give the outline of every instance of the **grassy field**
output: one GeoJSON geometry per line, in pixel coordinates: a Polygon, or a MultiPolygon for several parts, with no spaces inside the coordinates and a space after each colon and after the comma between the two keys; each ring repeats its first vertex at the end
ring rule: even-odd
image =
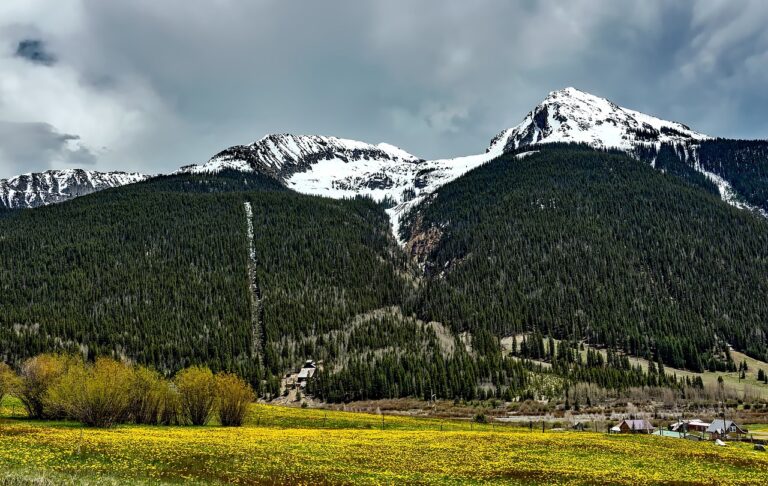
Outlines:
{"type": "MultiPolygon", "coordinates": [[[[649,436],[626,436],[570,432],[530,432],[526,430],[461,422],[385,416],[383,429],[380,415],[254,405],[247,425],[240,428],[123,426],[105,430],[86,429],[74,423],[29,421],[22,418],[0,418],[0,485],[33,484],[122,484],[194,483],[283,484],[370,484],[393,483],[430,484],[488,483],[625,484],[661,483],[692,484],[768,484],[768,453],[754,452],[749,444],[731,444],[721,448],[711,444],[649,436]]],[[[14,406],[6,403],[3,414],[14,406]]]]}

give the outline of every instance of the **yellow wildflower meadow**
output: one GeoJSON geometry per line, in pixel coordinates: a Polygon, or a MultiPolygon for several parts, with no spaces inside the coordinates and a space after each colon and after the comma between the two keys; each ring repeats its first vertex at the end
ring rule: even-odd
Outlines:
{"type": "Polygon", "coordinates": [[[747,444],[731,444],[727,447],[652,436],[628,436],[567,432],[531,432],[503,427],[476,427],[449,421],[441,432],[437,420],[427,421],[404,417],[385,417],[385,430],[380,429],[381,416],[360,414],[255,406],[248,424],[242,428],[122,426],[111,429],[87,429],[71,424],[0,420],[0,467],[6,470],[48,472],[86,480],[106,476],[124,481],[175,482],[190,480],[203,483],[268,484],[456,484],[460,483],[565,484],[768,484],[768,454],[755,451],[747,444]]]}

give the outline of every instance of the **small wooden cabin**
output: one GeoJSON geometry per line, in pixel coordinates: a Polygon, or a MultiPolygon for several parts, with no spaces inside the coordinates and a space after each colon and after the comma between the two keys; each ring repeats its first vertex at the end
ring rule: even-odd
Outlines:
{"type": "Polygon", "coordinates": [[[300,370],[297,379],[297,381],[300,387],[305,387],[308,381],[314,374],[317,368],[315,362],[311,360],[307,360],[300,370]]]}
{"type": "Polygon", "coordinates": [[[621,434],[622,433],[636,433],[649,434],[654,433],[655,427],[647,421],[643,419],[636,419],[634,420],[624,420],[617,426],[621,434]]]}

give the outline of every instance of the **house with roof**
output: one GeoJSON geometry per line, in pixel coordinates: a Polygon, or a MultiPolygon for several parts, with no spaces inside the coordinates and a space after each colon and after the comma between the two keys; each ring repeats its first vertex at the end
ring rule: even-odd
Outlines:
{"type": "Polygon", "coordinates": [[[633,419],[629,420],[624,420],[617,425],[611,430],[616,430],[621,433],[636,433],[651,434],[655,429],[655,427],[647,421],[643,419],[633,419]]]}
{"type": "Polygon", "coordinates": [[[316,363],[312,360],[307,360],[300,370],[298,375],[297,380],[298,385],[302,388],[306,387],[308,381],[314,374],[317,368],[316,363]]]}
{"type": "Polygon", "coordinates": [[[675,432],[689,433],[696,432],[704,432],[708,429],[711,424],[709,422],[705,422],[699,419],[691,419],[693,420],[679,421],[674,423],[669,426],[669,430],[675,432]]]}
{"type": "Polygon", "coordinates": [[[709,436],[710,440],[727,439],[729,434],[739,436],[746,434],[747,430],[741,427],[732,421],[723,419],[715,419],[706,430],[706,432],[709,436]]]}

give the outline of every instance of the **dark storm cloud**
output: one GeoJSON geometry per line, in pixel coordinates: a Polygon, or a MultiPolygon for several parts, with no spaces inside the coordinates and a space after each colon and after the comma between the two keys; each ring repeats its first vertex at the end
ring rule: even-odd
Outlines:
{"type": "Polygon", "coordinates": [[[34,63],[50,66],[56,62],[56,57],[47,50],[44,42],[36,39],[26,39],[19,42],[16,48],[16,56],[26,59],[34,63]]]}
{"type": "Polygon", "coordinates": [[[24,123],[0,122],[0,151],[7,166],[11,168],[9,175],[21,173],[46,170],[52,168],[61,168],[53,164],[69,167],[88,166],[96,163],[96,157],[88,148],[78,145],[79,137],[75,135],[58,133],[55,128],[46,123],[24,123]]]}
{"type": "MultiPolygon", "coordinates": [[[[323,2],[266,0],[248,1],[221,0],[191,9],[187,0],[111,2],[96,0],[63,0],[67,9],[52,22],[45,8],[22,22],[47,40],[60,59],[51,69],[75,74],[85,108],[91,95],[107,105],[86,128],[41,118],[80,135],[89,146],[109,146],[98,164],[156,172],[203,160],[230,144],[250,142],[269,132],[319,133],[376,142],[385,141],[427,158],[483,152],[490,138],[502,129],[516,124],[550,91],[573,85],[622,105],[683,122],[712,135],[761,138],[768,136],[766,84],[768,80],[768,4],[762,1],[571,0],[511,1],[388,0],[384,1],[328,0],[323,2]],[[125,130],[126,120],[143,129],[125,130]]],[[[0,118],[4,113],[2,103],[12,103],[0,90],[0,118]]],[[[47,8],[53,3],[37,0],[47,8]]]]}

